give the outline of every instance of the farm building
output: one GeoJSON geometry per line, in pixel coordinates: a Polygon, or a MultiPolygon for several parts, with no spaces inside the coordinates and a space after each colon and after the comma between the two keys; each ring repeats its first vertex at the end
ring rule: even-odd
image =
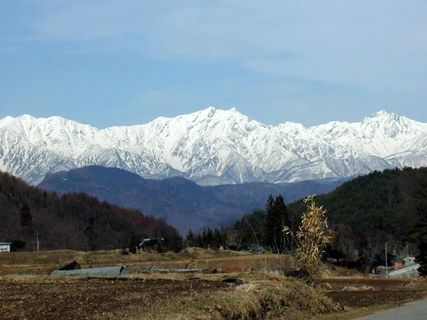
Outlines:
{"type": "Polygon", "coordinates": [[[10,242],[0,242],[0,252],[9,252],[11,251],[11,247],[12,243],[10,242]]]}

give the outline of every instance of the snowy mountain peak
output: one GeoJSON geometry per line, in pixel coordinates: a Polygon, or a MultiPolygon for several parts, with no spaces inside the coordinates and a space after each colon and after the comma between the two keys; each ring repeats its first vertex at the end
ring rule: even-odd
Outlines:
{"type": "Polygon", "coordinates": [[[23,114],[15,118],[16,120],[27,121],[31,121],[36,119],[36,118],[29,114],[23,114]]]}
{"type": "Polygon", "coordinates": [[[212,106],[197,112],[193,113],[193,115],[197,115],[204,116],[208,118],[219,117],[217,118],[225,119],[233,117],[236,118],[247,118],[246,116],[241,113],[234,107],[225,110],[223,109],[219,109],[212,106]]]}
{"type": "Polygon", "coordinates": [[[394,113],[389,113],[383,110],[382,110],[375,113],[371,116],[364,119],[364,121],[380,121],[385,123],[388,122],[400,122],[406,118],[398,115],[394,113]]]}
{"type": "Polygon", "coordinates": [[[8,125],[16,118],[14,118],[10,116],[7,116],[1,119],[0,120],[0,128],[4,126],[8,125]]]}
{"type": "Polygon", "coordinates": [[[391,118],[389,117],[395,118],[397,115],[393,113],[388,113],[388,112],[384,110],[380,110],[376,112],[370,117],[373,118],[391,118]]]}
{"type": "Polygon", "coordinates": [[[171,118],[160,117],[146,124],[130,126],[123,126],[100,129],[60,117],[36,118],[29,115],[0,118],[0,167],[33,183],[39,182],[46,173],[89,165],[99,165],[126,169],[147,178],[164,178],[174,176],[183,176],[202,184],[219,184],[257,181],[286,182],[315,179],[348,177],[386,168],[407,166],[418,167],[427,165],[427,124],[414,121],[402,116],[381,111],[359,122],[333,122],[307,128],[297,123],[285,122],[276,126],[266,125],[251,119],[234,108],[223,110],[211,106],[200,111],[171,118]]]}

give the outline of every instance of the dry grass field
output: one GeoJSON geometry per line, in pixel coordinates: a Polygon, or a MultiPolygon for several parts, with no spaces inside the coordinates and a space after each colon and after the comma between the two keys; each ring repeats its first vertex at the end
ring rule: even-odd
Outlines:
{"type": "Polygon", "coordinates": [[[179,253],[143,253],[122,255],[117,251],[79,252],[74,251],[26,252],[0,254],[0,319],[220,319],[347,319],[393,305],[427,296],[427,283],[422,280],[394,280],[378,278],[369,278],[343,270],[334,270],[324,266],[324,277],[318,279],[314,288],[301,281],[283,276],[273,271],[292,269],[292,258],[269,254],[263,255],[241,254],[237,252],[204,250],[191,248],[179,253]],[[85,276],[59,277],[49,276],[50,272],[73,260],[78,261],[83,267],[98,266],[126,265],[125,273],[119,277],[91,277],[85,276]],[[194,273],[152,273],[149,268],[207,268],[206,272],[194,273]],[[240,278],[244,284],[237,284],[231,280],[240,278]]]}

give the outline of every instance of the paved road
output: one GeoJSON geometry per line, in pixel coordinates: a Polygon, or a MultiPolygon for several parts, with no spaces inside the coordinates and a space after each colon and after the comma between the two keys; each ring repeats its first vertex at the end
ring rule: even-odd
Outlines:
{"type": "Polygon", "coordinates": [[[403,305],[399,307],[380,312],[374,314],[369,316],[356,319],[359,320],[403,320],[427,320],[427,300],[422,300],[403,305]]]}

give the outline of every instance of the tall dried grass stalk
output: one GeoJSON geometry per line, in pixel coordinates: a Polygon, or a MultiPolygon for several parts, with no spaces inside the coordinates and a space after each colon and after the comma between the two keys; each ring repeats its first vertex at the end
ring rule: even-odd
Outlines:
{"type": "Polygon", "coordinates": [[[300,229],[296,232],[297,247],[296,252],[296,257],[302,268],[312,276],[316,275],[319,270],[319,265],[322,252],[326,246],[330,243],[332,239],[326,216],[327,211],[321,206],[317,206],[314,196],[309,196],[304,201],[307,206],[307,211],[303,214],[300,229]]]}

